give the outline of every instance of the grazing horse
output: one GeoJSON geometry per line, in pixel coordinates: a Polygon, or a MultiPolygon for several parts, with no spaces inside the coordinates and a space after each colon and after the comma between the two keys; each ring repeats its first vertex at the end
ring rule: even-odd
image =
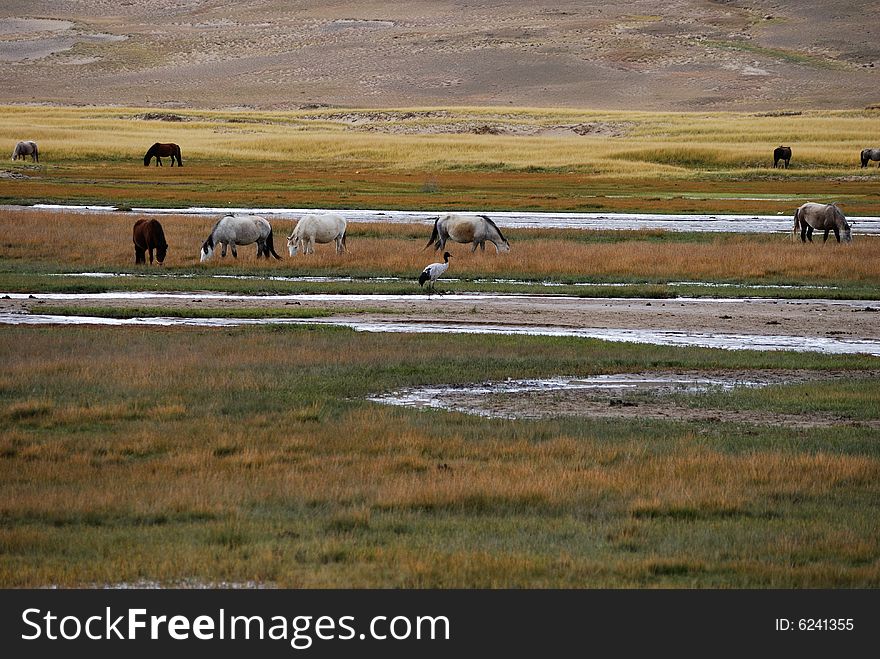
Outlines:
{"type": "Polygon", "coordinates": [[[36,142],[32,141],[19,141],[14,148],[12,155],[12,160],[14,161],[20,158],[25,161],[26,156],[30,155],[33,162],[39,162],[39,157],[38,148],[36,142]]]}
{"type": "Polygon", "coordinates": [[[773,151],[774,168],[776,168],[780,160],[784,161],[784,168],[788,168],[792,153],[791,148],[786,146],[779,146],[773,151]]]}
{"type": "MultiPolygon", "coordinates": [[[[880,148],[867,148],[862,150],[860,155],[861,161],[861,167],[864,168],[868,166],[869,161],[880,161],[880,148]]],[[[878,162],[878,168],[880,168],[880,162],[878,162]]]]}
{"type": "Polygon", "coordinates": [[[144,157],[144,166],[148,166],[152,158],[155,157],[157,166],[162,166],[161,157],[171,157],[171,166],[173,167],[176,158],[178,166],[182,167],[181,152],[180,148],[177,144],[171,143],[154,143],[148,150],[144,157]]]}
{"type": "Polygon", "coordinates": [[[264,256],[268,258],[270,254],[277,259],[281,258],[274,250],[271,224],[264,218],[258,216],[236,215],[227,215],[217,222],[200,250],[200,261],[203,262],[213,257],[215,245],[219,243],[222,247],[221,252],[222,257],[226,256],[227,246],[231,244],[232,256],[237,258],[236,246],[257,243],[257,258],[264,256]]]}
{"type": "Polygon", "coordinates": [[[153,265],[153,252],[155,248],[157,263],[162,264],[166,256],[168,245],[165,239],[163,228],[156,219],[138,219],[134,225],[133,230],[133,239],[135,250],[136,264],[146,264],[145,252],[149,250],[150,264],[153,265]]]}
{"type": "Polygon", "coordinates": [[[304,254],[314,253],[314,243],[324,244],[335,241],[337,255],[346,251],[346,235],[347,223],[344,218],[336,214],[324,214],[322,215],[306,215],[299,220],[287,240],[290,257],[294,256],[300,251],[304,254]]]}
{"type": "Polygon", "coordinates": [[[484,252],[487,239],[496,246],[496,252],[510,252],[509,243],[495,223],[488,217],[484,215],[473,217],[454,214],[448,214],[436,218],[431,236],[424,249],[434,243],[435,251],[445,248],[446,243],[449,239],[459,243],[472,243],[472,252],[475,252],[478,245],[484,252]]]}
{"type": "Polygon", "coordinates": [[[823,244],[827,241],[829,233],[832,229],[839,244],[842,232],[844,242],[850,243],[852,239],[851,226],[847,222],[841,210],[834,204],[820,204],[812,202],[808,202],[799,207],[794,214],[793,238],[795,241],[799,230],[802,242],[812,241],[813,229],[824,230],[823,244]]]}

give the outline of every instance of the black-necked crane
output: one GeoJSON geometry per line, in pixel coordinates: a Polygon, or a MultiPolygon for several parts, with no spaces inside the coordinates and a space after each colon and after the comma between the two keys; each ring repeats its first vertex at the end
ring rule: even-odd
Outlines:
{"type": "Polygon", "coordinates": [[[433,293],[435,281],[449,268],[449,257],[451,256],[449,252],[444,252],[443,257],[444,261],[441,263],[433,263],[429,265],[423,270],[418,279],[419,285],[422,286],[427,282],[429,283],[429,290],[433,293]]]}

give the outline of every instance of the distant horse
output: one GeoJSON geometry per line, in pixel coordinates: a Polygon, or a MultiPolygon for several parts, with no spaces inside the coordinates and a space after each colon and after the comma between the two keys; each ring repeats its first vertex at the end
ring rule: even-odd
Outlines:
{"type": "Polygon", "coordinates": [[[484,215],[473,217],[454,214],[448,214],[436,218],[431,236],[424,249],[433,244],[436,251],[445,248],[446,242],[450,239],[459,243],[472,243],[472,252],[475,252],[478,245],[484,252],[487,239],[496,246],[496,252],[510,252],[509,243],[495,223],[488,217],[484,215]]]}
{"type": "Polygon", "coordinates": [[[324,244],[335,241],[337,255],[346,251],[346,235],[347,223],[344,218],[336,214],[324,214],[322,215],[306,215],[299,220],[287,240],[290,257],[294,256],[300,251],[304,254],[314,253],[314,243],[324,244]]]}
{"type": "Polygon", "coordinates": [[[177,144],[171,143],[154,143],[148,150],[144,157],[144,166],[148,166],[152,158],[155,157],[157,166],[162,166],[161,157],[171,157],[171,166],[173,166],[176,158],[178,165],[182,167],[181,152],[180,148],[177,144]]]}
{"type": "Polygon", "coordinates": [[[780,160],[784,160],[784,166],[787,170],[792,154],[791,148],[786,146],[779,146],[773,151],[774,168],[776,168],[780,160]]]}
{"type": "MultiPolygon", "coordinates": [[[[861,167],[864,168],[868,166],[869,161],[880,161],[880,148],[867,148],[862,150],[860,155],[861,161],[861,167]]],[[[878,163],[878,168],[880,168],[880,163],[878,163]]]]}
{"type": "Polygon", "coordinates": [[[37,144],[33,141],[19,141],[14,148],[12,155],[12,160],[14,161],[20,158],[24,160],[26,156],[30,155],[33,162],[39,162],[39,156],[37,144]]]}
{"type": "Polygon", "coordinates": [[[166,256],[168,245],[165,239],[163,228],[156,219],[140,219],[135,222],[133,229],[133,239],[135,250],[136,264],[146,264],[145,251],[149,250],[150,264],[153,265],[153,250],[156,249],[156,258],[159,264],[162,264],[166,256]]]}
{"type": "Polygon", "coordinates": [[[264,256],[268,258],[270,254],[277,259],[281,258],[274,250],[271,224],[266,219],[258,216],[236,215],[229,215],[222,218],[217,222],[200,250],[200,260],[203,262],[213,257],[215,245],[219,243],[222,247],[221,252],[222,257],[226,256],[227,246],[231,244],[232,256],[237,258],[236,246],[257,243],[257,258],[264,256]]]}
{"type": "Polygon", "coordinates": [[[852,239],[851,226],[847,222],[841,210],[834,204],[820,204],[812,202],[808,202],[799,207],[794,214],[793,238],[795,241],[799,230],[802,242],[812,241],[812,234],[814,229],[823,230],[824,234],[823,243],[827,241],[829,233],[832,229],[839,244],[842,232],[844,242],[850,243],[852,239]]]}

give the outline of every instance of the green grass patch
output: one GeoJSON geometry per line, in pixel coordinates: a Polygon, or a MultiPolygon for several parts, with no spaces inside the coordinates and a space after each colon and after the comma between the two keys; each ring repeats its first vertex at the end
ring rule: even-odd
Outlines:
{"type": "MultiPolygon", "coordinates": [[[[387,335],[316,326],[214,329],[0,327],[0,419],[0,584],[9,587],[101,585],[146,580],[168,585],[245,582],[300,587],[878,587],[880,542],[874,510],[880,498],[880,449],[875,428],[845,423],[822,429],[631,419],[552,418],[530,421],[486,419],[454,413],[401,409],[366,402],[365,395],[411,386],[534,377],[662,370],[773,369],[850,371],[844,379],[773,387],[769,392],[733,391],[726,399],[738,409],[795,410],[797,400],[825,398],[832,413],[860,422],[880,419],[874,393],[880,358],[676,348],[550,337],[387,335]]],[[[723,406],[726,393],[703,402],[723,406]]]]}
{"type": "MultiPolygon", "coordinates": [[[[132,318],[168,317],[177,318],[318,318],[333,315],[332,311],[321,309],[280,308],[263,307],[259,308],[234,308],[211,307],[202,308],[158,307],[106,307],[66,305],[46,305],[39,308],[40,313],[51,315],[76,316],[90,316],[125,319],[132,318]]],[[[355,310],[348,310],[349,314],[355,310]]]]}

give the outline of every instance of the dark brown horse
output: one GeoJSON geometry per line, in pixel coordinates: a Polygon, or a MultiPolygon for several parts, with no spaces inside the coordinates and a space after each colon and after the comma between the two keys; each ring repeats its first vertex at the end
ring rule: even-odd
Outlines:
{"type": "Polygon", "coordinates": [[[148,166],[152,158],[156,157],[157,166],[162,166],[161,157],[171,157],[171,166],[173,167],[176,158],[178,166],[182,167],[181,152],[180,148],[177,144],[171,143],[154,143],[147,152],[144,157],[144,166],[148,166]]]}
{"type": "Polygon", "coordinates": [[[775,149],[773,154],[774,168],[776,168],[780,160],[784,161],[784,166],[787,170],[792,154],[791,148],[786,146],[780,146],[775,149]]]}
{"type": "Polygon", "coordinates": [[[168,245],[165,239],[163,228],[157,220],[153,219],[141,219],[136,221],[133,228],[133,239],[135,250],[136,264],[146,264],[145,251],[149,250],[150,262],[151,266],[153,262],[153,250],[156,249],[156,258],[159,264],[162,264],[166,256],[168,245]]]}

